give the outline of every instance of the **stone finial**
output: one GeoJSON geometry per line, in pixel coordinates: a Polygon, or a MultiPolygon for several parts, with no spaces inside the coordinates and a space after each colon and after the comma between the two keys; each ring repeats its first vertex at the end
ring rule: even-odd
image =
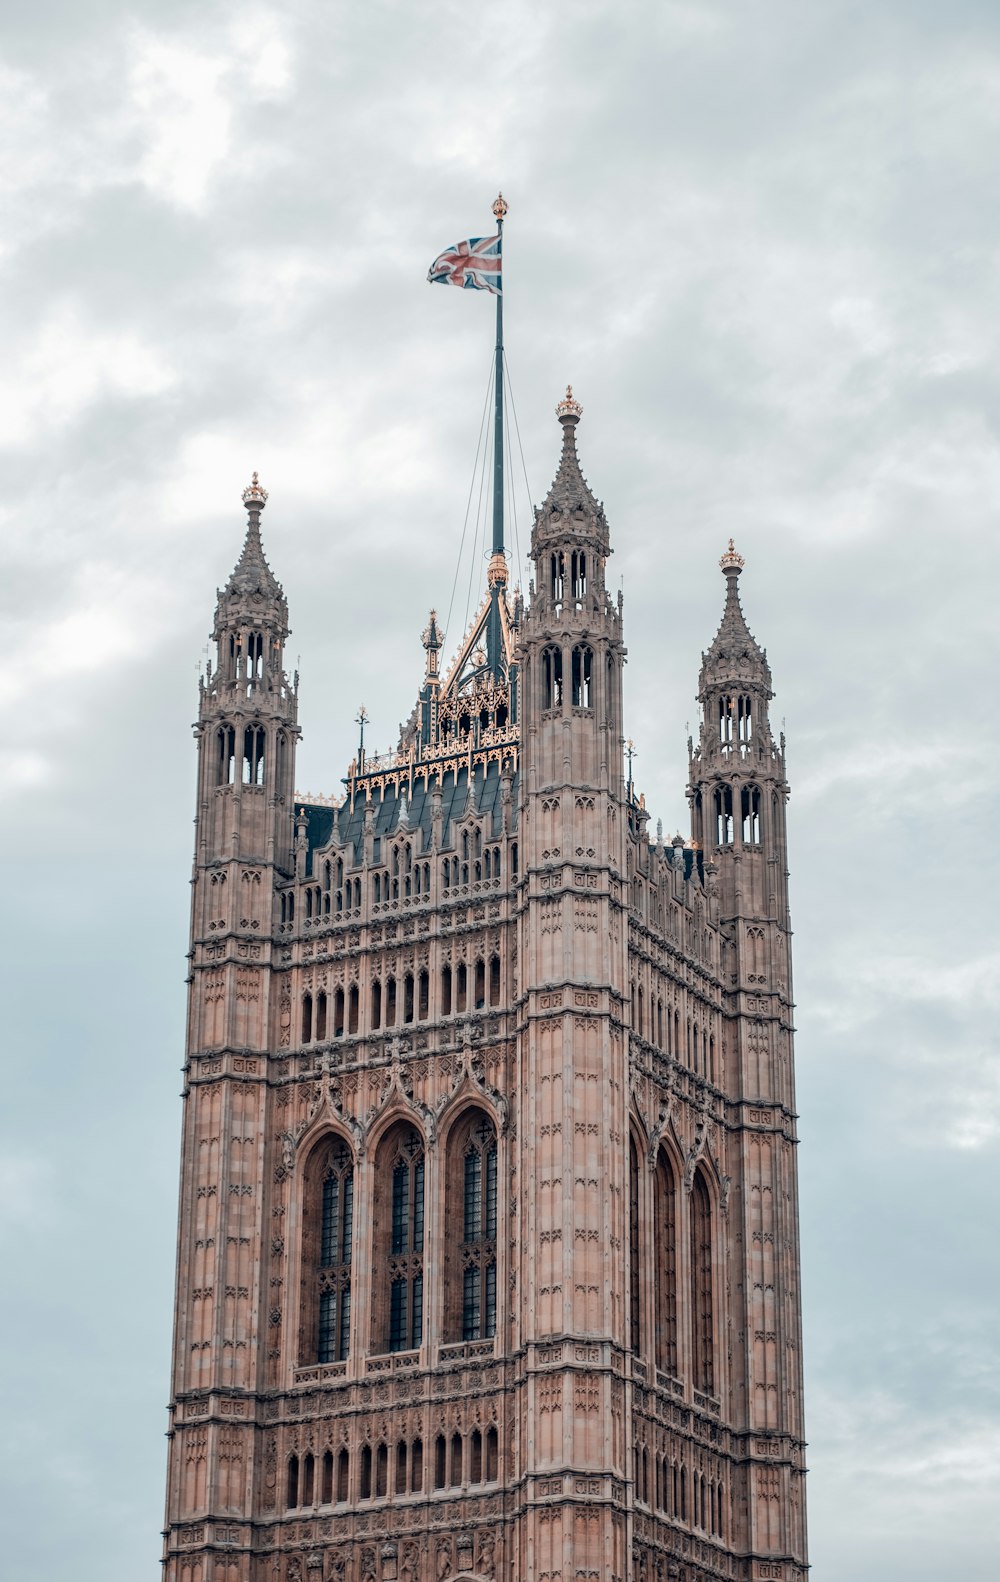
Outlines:
{"type": "Polygon", "coordinates": [[[253,471],[251,483],[242,491],[242,501],[249,509],[262,510],[266,504],[268,493],[259,482],[258,472],[253,471]]]}
{"type": "Polygon", "coordinates": [[[567,384],[565,397],[558,403],[555,411],[560,422],[578,423],[582,414],[582,404],[573,396],[572,386],[567,384]]]}
{"type": "Polygon", "coordinates": [[[745,565],[745,559],[735,550],[734,541],[730,537],[727,548],[720,559],[720,566],[724,573],[728,575],[732,572],[739,574],[745,565]]]}
{"type": "Polygon", "coordinates": [[[427,651],[438,651],[442,646],[442,641],[437,624],[437,611],[431,608],[428,626],[422,634],[423,645],[427,651]]]}

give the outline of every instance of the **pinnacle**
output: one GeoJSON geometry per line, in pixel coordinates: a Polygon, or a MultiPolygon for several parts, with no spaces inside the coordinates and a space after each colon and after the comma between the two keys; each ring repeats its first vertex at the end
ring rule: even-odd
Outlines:
{"type": "Polygon", "coordinates": [[[232,595],[260,595],[273,600],[283,600],[281,586],[271,571],[264,554],[260,531],[260,516],[267,500],[267,492],[259,483],[258,474],[254,472],[251,484],[243,491],[242,498],[248,510],[248,521],[246,535],[240,557],[227,583],[225,593],[232,595]]]}
{"type": "Polygon", "coordinates": [[[590,488],[582,472],[576,447],[576,429],[583,411],[582,405],[575,399],[571,386],[567,386],[566,395],[556,407],[556,414],[563,429],[563,447],[557,472],[541,509],[543,514],[547,511],[573,511],[579,509],[603,517],[603,510],[590,488]]]}
{"type": "Polygon", "coordinates": [[[720,561],[720,566],[726,579],[726,599],[720,625],[711,645],[703,657],[702,672],[703,686],[710,676],[713,681],[759,680],[769,689],[771,677],[766,655],[749,630],[739,597],[738,582],[744,564],[731,539],[720,561]]]}

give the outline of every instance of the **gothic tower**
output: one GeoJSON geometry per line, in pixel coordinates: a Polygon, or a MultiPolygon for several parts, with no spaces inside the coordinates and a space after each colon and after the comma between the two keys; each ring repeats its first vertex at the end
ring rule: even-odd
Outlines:
{"type": "Polygon", "coordinates": [[[623,778],[623,601],[607,595],[608,521],[582,474],[575,441],[582,410],[569,391],[558,407],[563,455],[532,532],[533,583],[526,606],[495,552],[481,607],[446,669],[436,614],[423,633],[424,679],[395,751],[376,757],[359,748],[338,797],[293,799],[298,700],[281,667],[288,611],[259,542],[265,493],[253,479],[245,549],[216,609],[217,658],[202,687],[177,1297],[165,1547],[166,1582],[686,1582],[805,1577],[797,1224],[783,753],[769,730],[770,673],[743,620],[735,585],[743,562],[729,551],[727,610],[701,672],[702,733],[691,755],[692,839],[650,840],[645,802],[623,778]]]}

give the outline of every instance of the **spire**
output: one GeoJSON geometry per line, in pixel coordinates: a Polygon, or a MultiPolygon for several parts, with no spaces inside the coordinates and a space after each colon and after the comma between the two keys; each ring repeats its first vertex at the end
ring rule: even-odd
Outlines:
{"type": "Polygon", "coordinates": [[[574,397],[572,386],[567,386],[566,394],[554,410],[563,430],[563,446],[557,472],[543,504],[536,512],[533,536],[532,554],[537,556],[552,540],[565,538],[568,529],[573,538],[596,538],[598,551],[605,556],[610,552],[609,532],[603,506],[596,498],[582,472],[576,446],[576,430],[582,415],[582,404],[574,397]]]}
{"type": "Polygon", "coordinates": [[[739,598],[738,581],[745,563],[731,539],[719,563],[727,583],[725,604],[719,629],[709,649],[703,654],[700,678],[700,694],[716,687],[758,684],[771,697],[771,674],[765,651],[759,645],[748,628],[739,598]]]}
{"type": "Polygon", "coordinates": [[[581,471],[576,445],[576,429],[581,419],[583,407],[573,394],[572,387],[568,384],[565,396],[558,404],[555,410],[563,431],[563,447],[557,472],[541,510],[581,510],[604,514],[581,471]]]}
{"type": "Polygon", "coordinates": [[[242,499],[248,511],[248,522],[245,540],[240,557],[226,585],[225,595],[262,596],[268,599],[283,602],[283,590],[267,564],[260,535],[260,517],[269,496],[259,481],[258,474],[254,471],[251,483],[242,491],[242,499]]]}

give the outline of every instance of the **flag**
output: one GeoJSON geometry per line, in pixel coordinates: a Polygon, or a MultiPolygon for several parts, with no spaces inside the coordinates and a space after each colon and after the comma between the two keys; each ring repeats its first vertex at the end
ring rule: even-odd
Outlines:
{"type": "Polygon", "coordinates": [[[431,265],[427,278],[430,283],[449,283],[465,289],[486,290],[498,295],[502,295],[501,254],[501,237],[497,235],[489,238],[473,238],[459,242],[442,253],[431,265]]]}

